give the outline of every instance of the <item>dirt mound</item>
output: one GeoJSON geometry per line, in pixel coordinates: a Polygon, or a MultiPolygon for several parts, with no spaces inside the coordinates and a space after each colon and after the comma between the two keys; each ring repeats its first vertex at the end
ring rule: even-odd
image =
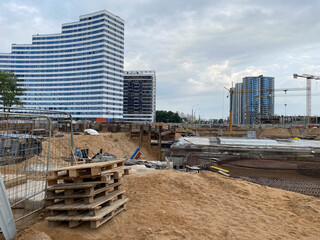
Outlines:
{"type": "Polygon", "coordinates": [[[175,139],[182,138],[182,135],[179,133],[175,133],[175,139]]]}
{"type": "MultiPolygon", "coordinates": [[[[97,153],[98,153],[100,149],[103,149],[103,153],[110,153],[115,155],[119,158],[130,158],[138,146],[138,145],[131,140],[129,136],[126,135],[126,133],[99,133],[99,135],[84,135],[83,133],[79,135],[74,135],[74,147],[82,149],[89,149],[89,156],[92,157],[97,153]]],[[[68,146],[63,139],[59,141],[53,141],[53,151],[57,151],[69,153],[70,151],[68,146]]],[[[148,152],[146,149],[142,148],[141,150],[143,159],[152,160],[156,160],[157,156],[153,154],[148,152]]],[[[66,135],[62,138],[69,138],[70,136],[66,135]]]]}
{"type": "Polygon", "coordinates": [[[263,129],[259,135],[260,139],[262,137],[281,137],[288,138],[292,137],[292,134],[289,129],[285,128],[273,128],[271,129],[263,129]]]}
{"type": "Polygon", "coordinates": [[[309,129],[305,129],[302,134],[303,135],[307,136],[310,135],[320,135],[320,128],[307,128],[309,129]]]}
{"type": "Polygon", "coordinates": [[[153,128],[157,126],[157,127],[162,126],[163,129],[169,129],[169,125],[165,123],[161,122],[156,122],[158,123],[152,124],[152,126],[153,128]]]}
{"type": "MultiPolygon", "coordinates": [[[[228,178],[211,172],[191,173],[185,173],[173,171],[156,171],[131,175],[125,177],[123,189],[127,190],[127,196],[130,200],[127,206],[128,210],[121,213],[115,218],[97,229],[89,229],[88,225],[84,224],[74,229],[69,229],[66,224],[55,228],[48,228],[47,222],[43,221],[31,226],[30,229],[38,232],[42,232],[48,235],[54,240],[69,239],[74,240],[92,239],[96,240],[109,239],[248,239],[319,239],[320,233],[320,200],[315,198],[250,183],[245,181],[228,178]]],[[[23,236],[16,238],[22,240],[23,236]]]]}

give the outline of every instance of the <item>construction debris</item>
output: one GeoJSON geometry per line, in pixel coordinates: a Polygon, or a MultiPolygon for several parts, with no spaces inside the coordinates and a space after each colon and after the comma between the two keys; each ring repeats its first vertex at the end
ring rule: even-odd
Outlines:
{"type": "Polygon", "coordinates": [[[57,169],[49,172],[48,177],[48,185],[52,187],[47,188],[46,207],[50,215],[46,219],[51,227],[64,222],[68,222],[70,228],[78,226],[83,222],[89,222],[91,228],[97,228],[112,218],[126,208],[126,204],[128,200],[124,195],[125,191],[121,190],[122,180],[122,175],[128,175],[130,168],[125,166],[123,160],[112,161],[86,164],[57,169]]]}
{"type": "Polygon", "coordinates": [[[109,161],[116,160],[117,157],[115,155],[108,153],[104,153],[103,155],[103,149],[100,149],[100,150],[97,154],[92,157],[93,160],[96,161],[109,161]]]}
{"type": "Polygon", "coordinates": [[[14,163],[18,163],[23,161],[36,155],[40,155],[42,151],[42,142],[44,138],[40,136],[38,137],[33,135],[27,134],[2,133],[0,135],[1,140],[0,141],[0,166],[9,164],[10,162],[12,165],[12,158],[16,159],[14,163]]]}

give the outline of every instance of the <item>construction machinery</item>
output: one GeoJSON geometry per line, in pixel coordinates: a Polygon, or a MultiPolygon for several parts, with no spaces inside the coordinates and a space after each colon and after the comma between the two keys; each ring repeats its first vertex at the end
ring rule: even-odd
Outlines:
{"type": "Polygon", "coordinates": [[[311,79],[318,80],[320,80],[320,77],[318,76],[311,75],[307,74],[300,74],[302,75],[297,74],[293,74],[293,77],[296,78],[300,77],[302,78],[306,78],[306,115],[308,118],[309,119],[311,115],[311,79]]]}

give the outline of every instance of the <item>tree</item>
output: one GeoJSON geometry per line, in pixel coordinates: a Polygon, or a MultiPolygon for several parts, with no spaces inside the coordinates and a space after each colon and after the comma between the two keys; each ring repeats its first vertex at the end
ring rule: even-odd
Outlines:
{"type": "Polygon", "coordinates": [[[182,122],[182,118],[176,113],[174,113],[171,111],[156,111],[156,120],[157,122],[172,123],[180,123],[182,122]]]}
{"type": "Polygon", "coordinates": [[[22,95],[25,90],[26,89],[18,87],[17,82],[17,78],[13,73],[9,73],[1,71],[0,72],[0,102],[1,100],[3,106],[6,107],[10,107],[14,105],[21,105],[24,103],[17,97],[22,95]]]}

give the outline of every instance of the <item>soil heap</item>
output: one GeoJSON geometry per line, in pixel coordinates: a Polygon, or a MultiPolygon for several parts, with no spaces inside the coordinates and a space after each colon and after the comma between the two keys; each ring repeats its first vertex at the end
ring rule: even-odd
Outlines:
{"type": "Polygon", "coordinates": [[[47,222],[42,221],[19,233],[16,239],[38,239],[31,236],[40,236],[44,239],[60,240],[64,239],[75,240],[92,239],[96,240],[109,239],[217,239],[319,239],[320,233],[320,199],[282,190],[274,189],[240,180],[225,177],[212,172],[186,173],[172,170],[170,171],[155,171],[130,175],[125,177],[123,189],[127,190],[127,196],[130,200],[127,206],[128,210],[119,214],[116,218],[96,229],[90,229],[88,225],[84,224],[74,229],[69,229],[67,225],[62,225],[56,228],[48,228],[47,222]]]}
{"type": "MultiPolygon", "coordinates": [[[[103,153],[110,153],[117,156],[119,158],[130,158],[138,146],[126,133],[99,133],[99,135],[86,135],[82,133],[79,135],[74,135],[74,147],[82,149],[89,149],[89,156],[92,157],[97,153],[98,153],[100,149],[103,149],[103,153]]],[[[53,141],[54,146],[53,147],[54,151],[70,152],[69,147],[63,140],[53,141]]],[[[144,148],[141,149],[143,159],[153,160],[157,160],[157,155],[150,153],[144,148]]],[[[64,138],[68,138],[71,136],[65,135],[64,138]]]]}

